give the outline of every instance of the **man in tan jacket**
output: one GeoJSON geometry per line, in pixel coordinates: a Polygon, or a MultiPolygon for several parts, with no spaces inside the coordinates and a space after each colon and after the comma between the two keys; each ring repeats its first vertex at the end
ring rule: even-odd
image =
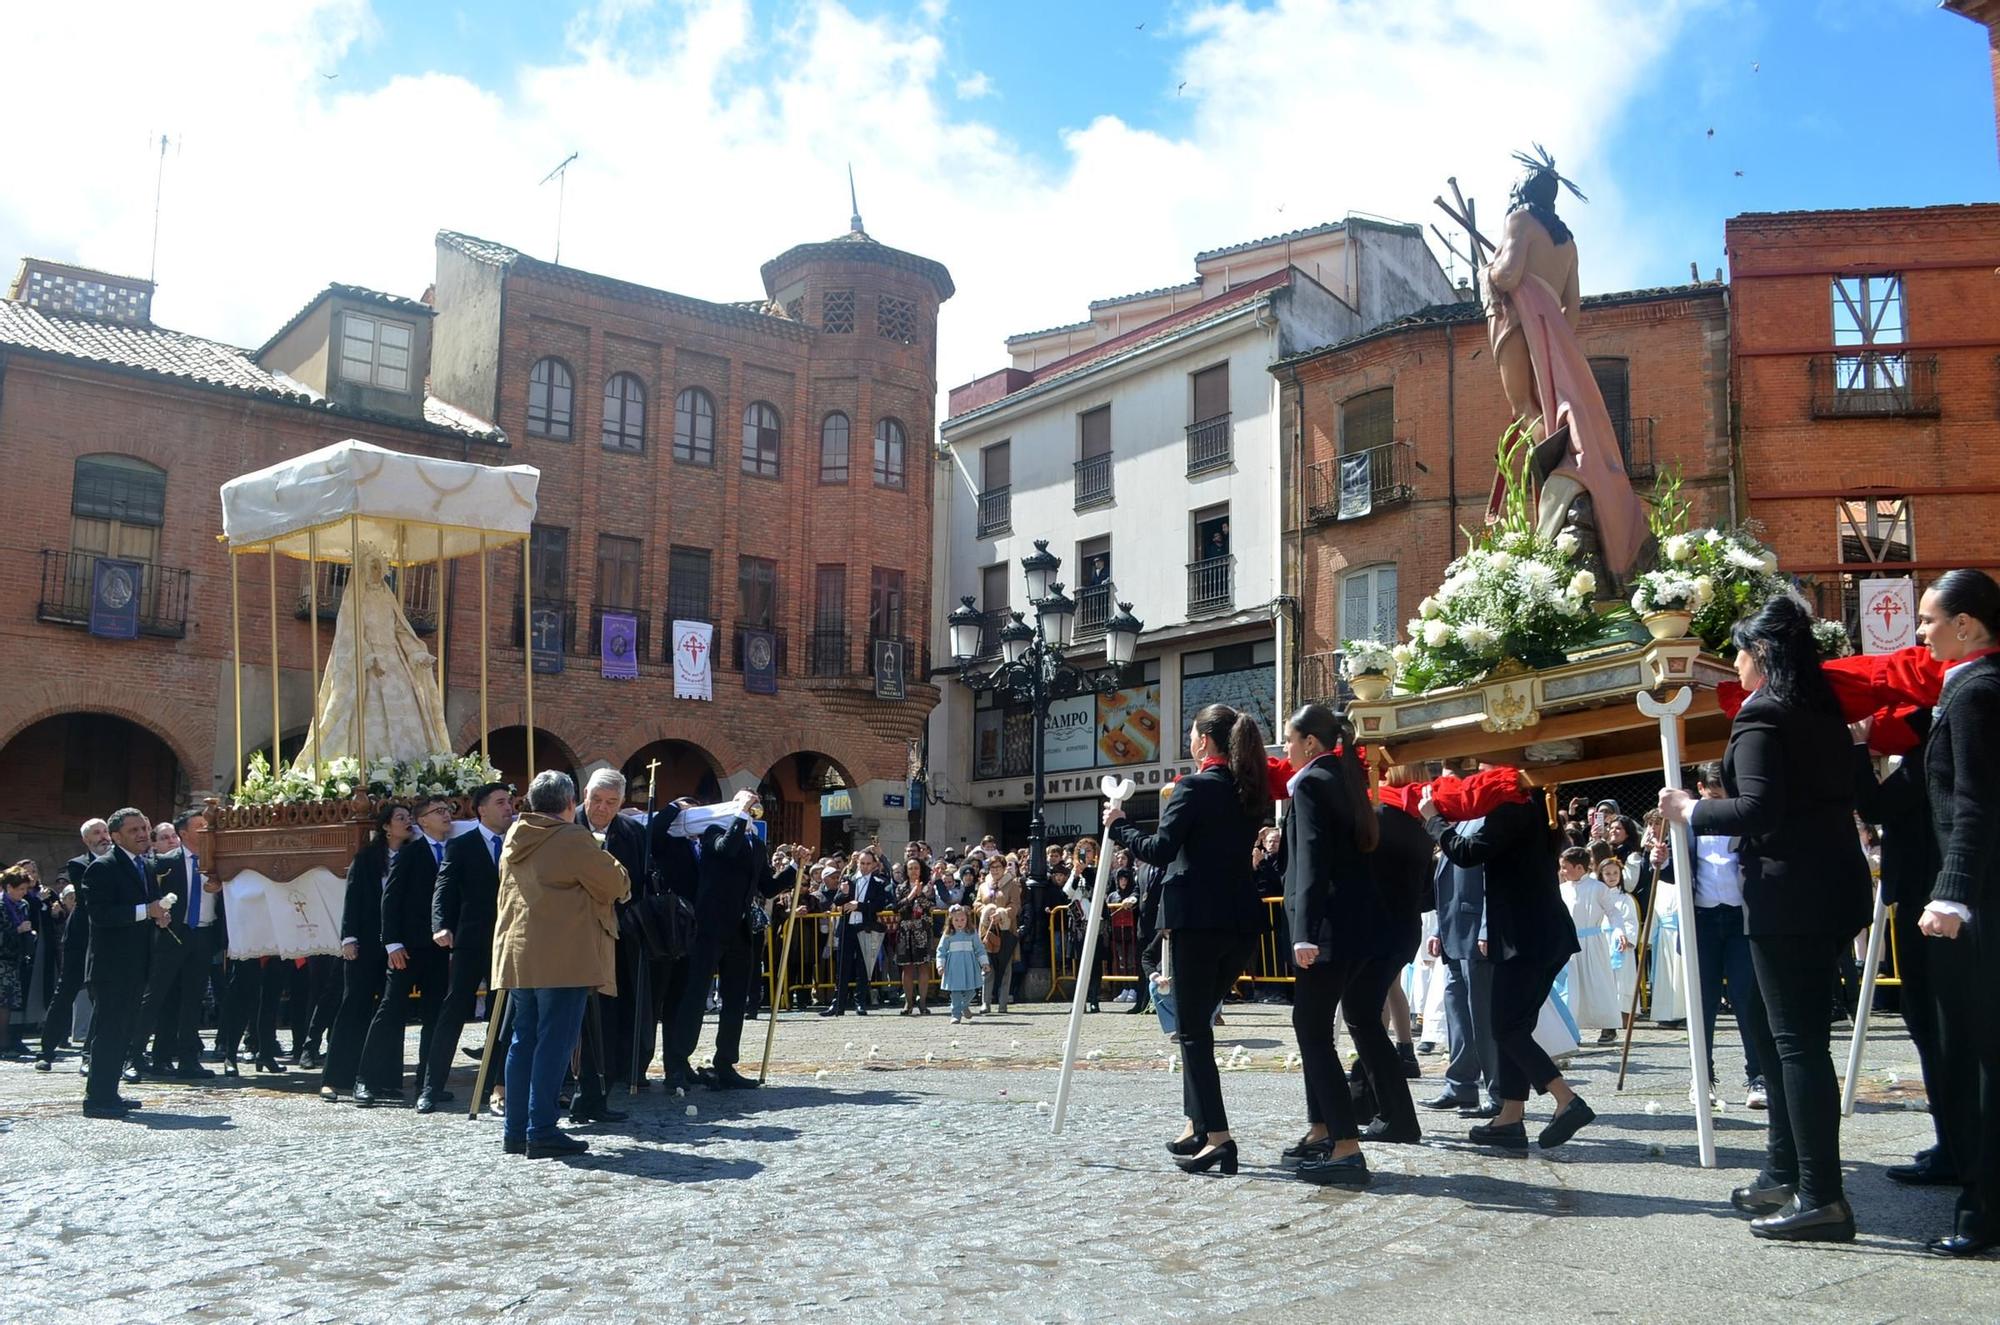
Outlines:
{"type": "Polygon", "coordinates": [[[527,811],[509,829],[502,852],[492,979],[493,988],[507,990],[512,1032],[505,1064],[505,1151],[538,1158],[582,1154],[588,1143],[557,1131],[558,1095],[565,1070],[577,1045],[588,992],[615,993],[616,904],[630,896],[630,880],[623,866],[599,846],[591,830],[575,822],[576,787],[569,775],[549,770],[536,776],[527,791],[527,811]]]}

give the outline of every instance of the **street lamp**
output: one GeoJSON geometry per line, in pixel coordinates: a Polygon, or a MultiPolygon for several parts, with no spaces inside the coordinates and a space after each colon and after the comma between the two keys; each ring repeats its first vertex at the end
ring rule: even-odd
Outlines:
{"type": "Polygon", "coordinates": [[[959,681],[976,693],[994,693],[1004,700],[1030,705],[1033,725],[1029,878],[1047,880],[1044,804],[1044,737],[1050,701],[1079,695],[1111,693],[1124,687],[1126,670],[1133,661],[1143,622],[1131,614],[1131,603],[1118,603],[1119,613],[1106,623],[1105,668],[1085,671],[1069,663],[1062,653],[1071,643],[1078,605],[1055,578],[1062,563],[1043,540],[1034,540],[1035,551],[1021,561],[1035,620],[1031,627],[1019,611],[997,632],[1003,660],[985,673],[974,666],[982,650],[986,618],[967,595],[947,619],[953,656],[959,667],[959,681]]]}

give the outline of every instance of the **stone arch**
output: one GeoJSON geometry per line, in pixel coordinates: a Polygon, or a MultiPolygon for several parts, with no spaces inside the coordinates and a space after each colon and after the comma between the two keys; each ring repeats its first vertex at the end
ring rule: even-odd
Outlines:
{"type": "Polygon", "coordinates": [[[4,712],[0,712],[0,751],[29,728],[47,719],[75,713],[93,713],[125,719],[165,742],[189,780],[194,795],[204,794],[212,779],[209,762],[194,755],[205,743],[193,720],[192,706],[175,706],[171,712],[153,712],[124,701],[125,692],[78,675],[44,675],[13,688],[4,712]]]}
{"type": "Polygon", "coordinates": [[[724,771],[717,757],[698,742],[669,737],[644,742],[619,766],[627,781],[627,802],[643,805],[646,799],[647,762],[660,760],[656,797],[661,804],[686,795],[705,803],[723,800],[722,781],[724,771]]]}
{"type": "MultiPolygon", "coordinates": [[[[494,726],[487,735],[491,761],[500,769],[501,779],[524,791],[536,773],[552,769],[577,776],[582,765],[568,744],[556,734],[538,724],[534,728],[535,767],[529,768],[527,760],[526,728],[518,724],[494,726]]],[[[477,754],[481,748],[477,732],[461,748],[461,755],[477,754]]]]}
{"type": "Polygon", "coordinates": [[[821,783],[829,769],[850,792],[860,784],[843,761],[808,746],[780,756],[767,767],[757,787],[775,841],[800,842],[820,851],[846,842],[834,840],[845,832],[838,819],[823,820],[820,809],[821,783]]]}

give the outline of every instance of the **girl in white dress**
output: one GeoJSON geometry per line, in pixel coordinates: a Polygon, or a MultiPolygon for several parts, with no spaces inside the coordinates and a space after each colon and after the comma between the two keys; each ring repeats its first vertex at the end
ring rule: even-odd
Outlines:
{"type": "MultiPolygon", "coordinates": [[[[1611,958],[1613,941],[1604,932],[1607,923],[1613,923],[1612,902],[1614,891],[1589,874],[1589,854],[1583,848],[1571,847],[1563,850],[1559,862],[1560,890],[1576,929],[1580,951],[1572,956],[1564,975],[1567,1004],[1580,1032],[1611,1030],[1621,1025],[1611,958]]],[[[1622,941],[1623,929],[1616,931],[1622,941]]]]}
{"type": "Polygon", "coordinates": [[[1668,1024],[1684,1022],[1688,1015],[1682,975],[1681,936],[1682,913],[1677,883],[1663,877],[1659,883],[1649,938],[1650,1017],[1654,1022],[1668,1024]]]}
{"type": "Polygon", "coordinates": [[[1638,907],[1633,897],[1622,890],[1623,871],[1616,859],[1607,859],[1598,865],[1598,878],[1605,886],[1608,895],[1606,899],[1607,924],[1611,930],[1611,965],[1613,970],[1618,1019],[1613,1025],[1622,1026],[1628,1021],[1639,974],[1634,949],[1638,933],[1638,907]]]}

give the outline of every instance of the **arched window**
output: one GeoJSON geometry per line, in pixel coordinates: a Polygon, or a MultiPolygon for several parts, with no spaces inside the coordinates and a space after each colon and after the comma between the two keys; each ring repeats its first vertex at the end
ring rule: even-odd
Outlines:
{"type": "Polygon", "coordinates": [[[773,405],[755,401],[746,409],[743,422],[742,463],[743,472],[759,476],[775,478],[779,476],[779,416],[773,405]]]}
{"type": "Polygon", "coordinates": [[[605,387],[601,437],[604,448],[630,452],[642,452],[644,447],[646,395],[644,386],[634,374],[618,372],[608,380],[605,387]]]}
{"type": "Polygon", "coordinates": [[[531,434],[567,441],[572,437],[573,403],[573,375],[565,363],[553,357],[545,357],[535,363],[530,373],[527,408],[527,431],[531,434]]]}
{"type": "MultiPolygon", "coordinates": [[[[64,569],[63,604],[89,618],[96,562],[102,557],[141,564],[139,616],[146,630],[159,615],[161,587],[158,566],[167,472],[144,461],[120,454],[96,454],[80,457],[74,462],[70,551],[64,569]]],[[[181,586],[181,612],[185,611],[185,586],[181,586]]],[[[49,595],[50,585],[45,571],[44,594],[49,595]]],[[[186,571],[173,572],[184,579],[186,571]]]]}
{"type": "Polygon", "coordinates": [[[824,484],[846,484],[849,480],[850,456],[850,425],[848,416],[837,411],[827,415],[822,423],[819,483],[824,484]]]}
{"type": "Polygon", "coordinates": [[[714,407],[710,396],[702,389],[690,387],[679,392],[675,404],[675,430],[672,456],[679,462],[708,466],[714,463],[714,407]]]}
{"type": "Polygon", "coordinates": [[[905,431],[899,421],[884,417],[876,426],[874,438],[874,482],[879,486],[896,489],[905,487],[905,431]]]}

